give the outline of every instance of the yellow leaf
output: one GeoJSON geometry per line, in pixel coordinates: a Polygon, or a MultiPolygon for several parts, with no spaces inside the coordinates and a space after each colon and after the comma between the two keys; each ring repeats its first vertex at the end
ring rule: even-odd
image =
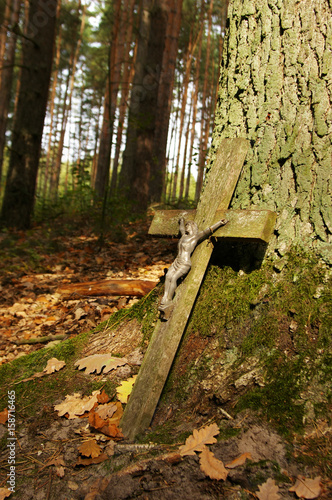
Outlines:
{"type": "Polygon", "coordinates": [[[79,451],[81,454],[87,457],[91,457],[94,458],[98,457],[101,453],[101,449],[94,439],[90,439],[90,440],[85,442],[80,446],[79,451]]]}
{"type": "Polygon", "coordinates": [[[300,498],[309,499],[313,499],[318,498],[322,490],[320,482],[321,477],[319,475],[314,479],[309,479],[302,476],[298,476],[296,483],[288,490],[295,493],[300,498]]]}
{"type": "Polygon", "coordinates": [[[121,403],[126,404],[128,400],[130,393],[132,392],[133,386],[137,377],[137,375],[136,375],[121,383],[121,385],[117,387],[117,397],[121,403]]]}
{"type": "Polygon", "coordinates": [[[248,452],[242,454],[231,462],[224,466],[230,469],[237,467],[244,464],[247,459],[250,459],[251,461],[252,457],[251,454],[248,452]]]}
{"type": "Polygon", "coordinates": [[[193,434],[188,437],[184,445],[180,446],[179,449],[181,456],[190,455],[195,455],[195,451],[203,451],[205,447],[205,444],[212,444],[218,441],[212,436],[219,434],[219,430],[218,425],[214,423],[199,430],[194,429],[193,434]]]}
{"type": "Polygon", "coordinates": [[[278,494],[279,489],[278,487],[273,479],[269,478],[266,482],[259,486],[259,490],[256,494],[259,500],[278,500],[282,497],[278,494]]]}
{"type": "Polygon", "coordinates": [[[63,368],[66,364],[64,361],[61,361],[56,358],[53,358],[49,359],[46,366],[43,371],[47,373],[48,374],[54,373],[54,372],[58,371],[63,368]]]}
{"type": "Polygon", "coordinates": [[[228,473],[224,466],[223,462],[217,459],[211,451],[210,451],[206,446],[202,452],[201,451],[200,458],[200,468],[206,475],[212,479],[221,480],[226,480],[228,473]]]}

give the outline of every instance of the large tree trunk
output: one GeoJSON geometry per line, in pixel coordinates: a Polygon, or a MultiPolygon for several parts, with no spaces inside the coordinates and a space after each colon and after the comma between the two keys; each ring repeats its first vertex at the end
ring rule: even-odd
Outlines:
{"type": "Polygon", "coordinates": [[[42,134],[47,103],[52,64],[56,22],[57,0],[50,2],[46,0],[31,0],[29,6],[29,23],[26,37],[22,41],[22,63],[20,89],[13,131],[12,148],[1,216],[2,222],[8,226],[12,226],[20,228],[26,228],[30,226],[30,221],[33,210],[42,134]]]}
{"type": "Polygon", "coordinates": [[[276,235],[270,246],[281,256],[295,243],[316,249],[327,261],[332,262],[331,238],[332,228],[331,180],[332,134],[332,111],[331,107],[332,89],[332,4],[328,0],[278,1],[259,0],[248,2],[229,0],[228,24],[222,60],[219,95],[212,149],[210,157],[212,161],[221,138],[241,136],[250,139],[251,146],[232,203],[233,208],[256,207],[275,210],[279,215],[276,228],[276,235]]]}

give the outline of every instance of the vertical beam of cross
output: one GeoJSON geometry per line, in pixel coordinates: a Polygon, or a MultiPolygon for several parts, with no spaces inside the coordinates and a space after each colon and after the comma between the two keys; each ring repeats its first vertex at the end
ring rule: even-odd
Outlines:
{"type": "MultiPolygon", "coordinates": [[[[122,433],[131,441],[141,432],[148,428],[150,424],[182,337],[211,256],[213,247],[205,240],[195,250],[192,259],[192,267],[184,282],[178,287],[174,301],[174,308],[168,321],[164,322],[158,320],[121,422],[122,433]]],[[[248,141],[241,138],[223,140],[216,155],[216,159],[208,175],[197,209],[195,220],[199,228],[205,228],[212,224],[216,211],[227,209],[238,181],[248,148],[248,141]]]]}

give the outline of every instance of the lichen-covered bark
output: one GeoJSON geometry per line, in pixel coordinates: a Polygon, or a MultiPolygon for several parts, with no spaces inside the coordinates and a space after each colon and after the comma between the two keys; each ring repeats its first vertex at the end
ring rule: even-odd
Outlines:
{"type": "Polygon", "coordinates": [[[331,171],[332,149],[332,0],[229,0],[228,25],[224,46],[215,128],[210,158],[212,163],[220,140],[224,138],[243,137],[249,139],[251,146],[232,203],[233,208],[262,208],[274,210],[278,213],[276,236],[271,245],[280,255],[284,254],[294,242],[315,248],[327,261],[332,262],[332,211],[331,194],[332,184],[331,171]]]}

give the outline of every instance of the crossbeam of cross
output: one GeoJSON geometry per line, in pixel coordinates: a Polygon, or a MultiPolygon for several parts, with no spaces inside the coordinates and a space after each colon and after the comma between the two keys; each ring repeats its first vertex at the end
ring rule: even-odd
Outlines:
{"type": "MultiPolygon", "coordinates": [[[[156,325],[121,422],[122,431],[125,437],[132,440],[140,433],[149,427],[182,337],[212,254],[213,246],[206,241],[198,245],[193,254],[191,270],[177,290],[173,300],[174,304],[168,321],[158,320],[156,325]]],[[[201,229],[208,227],[221,218],[227,218],[230,222],[213,233],[216,238],[223,237],[268,241],[273,231],[276,218],[276,213],[268,211],[227,210],[234,192],[248,149],[248,142],[240,138],[223,140],[218,151],[196,210],[187,212],[184,218],[194,220],[201,229]]],[[[169,235],[177,235],[179,230],[178,220],[183,211],[161,211],[156,213],[148,234],[164,236],[169,235]]]]}

